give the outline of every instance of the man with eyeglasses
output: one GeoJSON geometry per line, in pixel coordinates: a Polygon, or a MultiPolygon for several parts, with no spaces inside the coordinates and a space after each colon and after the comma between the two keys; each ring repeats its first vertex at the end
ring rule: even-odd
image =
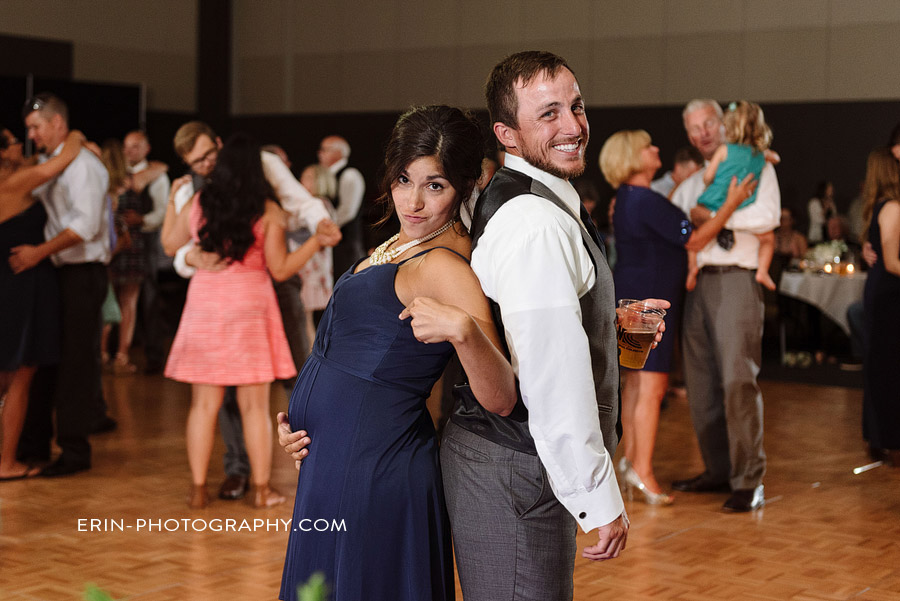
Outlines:
{"type": "MultiPolygon", "coordinates": [[[[340,230],[330,218],[322,203],[308,192],[294,177],[285,163],[278,155],[263,150],[261,156],[264,173],[288,216],[288,230],[294,230],[305,227],[319,235],[328,237],[334,246],[341,238],[340,230]]],[[[222,141],[206,123],[192,121],[181,126],[174,136],[175,151],[190,168],[192,173],[173,181],[170,198],[179,213],[196,191],[201,189],[215,167],[222,141]]],[[[219,491],[219,497],[228,500],[242,499],[248,488],[250,467],[244,444],[242,425],[233,387],[228,387],[219,415],[219,424],[226,447],[226,454],[224,459],[226,478],[219,491]]],[[[303,323],[304,310],[300,298],[301,281],[297,274],[283,282],[273,282],[292,354],[298,369],[305,360],[309,343],[303,323]]],[[[174,268],[182,277],[190,278],[198,268],[218,268],[219,255],[203,252],[190,243],[179,249],[164,248],[168,254],[175,254],[174,268]]]]}
{"type": "MultiPolygon", "coordinates": [[[[35,190],[34,194],[45,206],[48,216],[45,231],[46,242],[40,245],[19,247],[10,257],[10,265],[17,274],[29,269],[49,256],[57,268],[61,302],[61,357],[55,376],[48,369],[39,373],[29,405],[29,413],[20,446],[20,455],[27,459],[48,459],[52,433],[51,414],[55,407],[57,443],[63,451],[58,459],[43,469],[39,475],[49,477],[68,475],[91,469],[91,449],[88,439],[97,416],[97,395],[101,376],[100,365],[101,307],[108,287],[106,266],[111,259],[110,216],[106,198],[109,178],[106,168],[90,151],[83,149],[60,176],[35,190]]],[[[23,114],[29,138],[45,156],[58,154],[69,131],[67,105],[53,94],[38,94],[26,104],[23,114]]]]}
{"type": "MultiPolygon", "coordinates": [[[[763,448],[763,399],[756,379],[760,369],[764,306],[761,287],[755,280],[759,242],[755,233],[770,231],[779,225],[780,217],[780,193],[774,168],[767,162],[761,174],[755,203],[734,213],[726,225],[733,235],[712,242],[697,254],[701,268],[695,289],[686,295],[683,322],[683,345],[685,380],[691,416],[705,466],[704,472],[692,478],[673,482],[673,489],[685,492],[732,492],[722,508],[727,511],[748,512],[764,505],[763,477],[766,469],[766,458],[763,448]]],[[[684,125],[690,142],[707,161],[725,141],[723,114],[718,102],[708,99],[696,99],[688,103],[683,112],[684,125]]],[[[682,182],[674,193],[671,201],[698,222],[705,216],[692,211],[705,187],[702,169],[682,182]]]]}

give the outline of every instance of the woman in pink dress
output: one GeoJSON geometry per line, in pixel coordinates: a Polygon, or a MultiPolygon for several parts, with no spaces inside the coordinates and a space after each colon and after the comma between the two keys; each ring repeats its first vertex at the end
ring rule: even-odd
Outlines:
{"type": "Polygon", "coordinates": [[[187,423],[187,448],[193,483],[188,504],[195,509],[208,505],[206,480],[215,432],[216,418],[226,386],[236,386],[254,487],[253,503],[260,508],[282,503],[285,498],[269,486],[271,467],[272,439],[269,410],[270,385],[273,380],[290,378],[296,375],[270,276],[281,281],[291,276],[322,246],[315,236],[289,254],[285,242],[285,216],[263,174],[259,147],[246,136],[239,133],[228,140],[220,152],[208,185],[178,214],[172,201],[178,187],[173,187],[162,233],[165,243],[180,247],[192,238],[202,252],[218,254],[222,259],[217,270],[198,270],[191,280],[183,313],[164,373],[168,378],[192,384],[192,402],[187,423]]]}

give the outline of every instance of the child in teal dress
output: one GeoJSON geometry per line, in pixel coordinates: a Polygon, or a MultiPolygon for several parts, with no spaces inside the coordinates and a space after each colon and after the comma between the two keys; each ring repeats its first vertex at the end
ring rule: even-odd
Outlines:
{"type": "MultiPolygon", "coordinates": [[[[717,212],[725,200],[730,182],[735,175],[739,181],[751,173],[757,183],[766,162],[776,164],[781,161],[777,153],[769,149],[772,137],[771,129],[765,122],[762,110],[758,104],[746,101],[732,102],[724,118],[726,144],[719,147],[706,166],[703,178],[707,187],[698,200],[698,205],[717,212]]],[[[768,272],[774,252],[774,231],[758,234],[760,243],[756,281],[772,291],[777,287],[768,272]]],[[[695,252],[688,251],[688,273],[686,287],[690,291],[695,287],[698,270],[695,252]]],[[[755,191],[739,206],[738,211],[756,201],[755,191]]]]}

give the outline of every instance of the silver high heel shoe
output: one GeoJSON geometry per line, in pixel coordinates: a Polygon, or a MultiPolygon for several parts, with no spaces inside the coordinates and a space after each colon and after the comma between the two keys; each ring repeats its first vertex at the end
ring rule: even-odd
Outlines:
{"type": "Polygon", "coordinates": [[[624,478],[626,471],[631,468],[631,462],[623,455],[620,459],[616,468],[618,473],[624,478]]]}
{"type": "Polygon", "coordinates": [[[624,473],[624,478],[626,485],[626,489],[629,500],[632,500],[632,488],[636,488],[643,495],[643,499],[645,503],[653,505],[670,505],[674,502],[674,497],[664,492],[656,493],[650,492],[629,463],[624,473]]]}

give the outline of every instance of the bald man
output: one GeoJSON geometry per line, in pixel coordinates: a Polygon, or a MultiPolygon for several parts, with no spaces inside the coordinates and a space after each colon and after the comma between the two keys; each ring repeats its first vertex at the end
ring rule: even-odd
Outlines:
{"type": "MultiPolygon", "coordinates": [[[[165,213],[170,186],[170,180],[167,174],[163,173],[148,184],[141,192],[148,201],[148,212],[143,215],[136,214],[131,217],[140,220],[145,258],[146,273],[141,285],[139,304],[139,326],[146,360],[145,373],[159,373],[164,365],[165,353],[161,338],[161,313],[159,305],[158,274],[158,264],[161,253],[159,233],[165,213]]],[[[151,149],[148,138],[143,131],[135,130],[126,135],[123,142],[123,150],[129,174],[137,174],[149,168],[147,157],[151,149]]]]}
{"type": "Polygon", "coordinates": [[[352,266],[355,261],[366,256],[363,227],[360,211],[365,191],[365,182],[361,173],[355,168],[349,165],[350,145],[343,137],[331,135],[323,139],[317,154],[321,166],[327,169],[334,175],[337,182],[337,190],[335,198],[330,199],[336,210],[336,223],[341,228],[342,240],[334,249],[334,275],[336,279],[352,266]]]}

